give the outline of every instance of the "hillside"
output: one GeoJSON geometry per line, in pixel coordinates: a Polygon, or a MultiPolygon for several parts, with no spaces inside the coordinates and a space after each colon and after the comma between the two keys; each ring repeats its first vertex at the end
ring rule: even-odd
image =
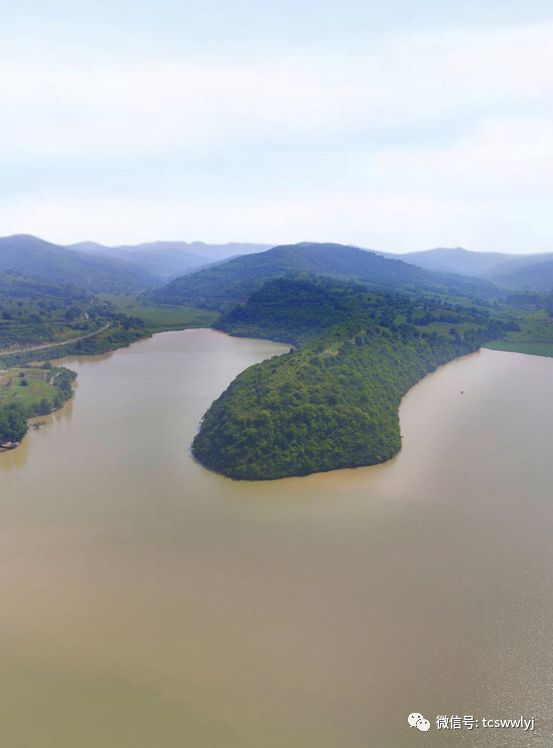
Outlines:
{"type": "Polygon", "coordinates": [[[100,300],[89,293],[73,286],[61,286],[10,273],[0,274],[0,371],[4,362],[12,365],[28,361],[60,357],[71,353],[84,354],[102,353],[128,344],[149,333],[142,320],[118,311],[109,302],[100,300]]]}
{"type": "Polygon", "coordinates": [[[295,343],[299,349],[254,366],[241,373],[207,411],[193,445],[193,453],[205,466],[236,479],[262,480],[379,463],[391,458],[401,447],[398,412],[400,399],[415,382],[444,362],[476,349],[482,341],[502,335],[502,322],[480,313],[434,302],[373,293],[349,284],[314,283],[279,279],[266,284],[243,306],[222,316],[219,327],[233,333],[262,335],[295,343]],[[444,326],[440,333],[431,326],[431,320],[444,326]]]}
{"type": "Polygon", "coordinates": [[[233,259],[180,278],[153,292],[152,299],[158,304],[185,304],[219,310],[246,299],[251,292],[268,280],[278,277],[297,277],[304,274],[314,274],[342,279],[349,279],[391,289],[438,291],[455,295],[483,295],[495,293],[492,285],[484,281],[459,276],[433,273],[398,260],[387,259],[374,253],[353,247],[336,244],[301,243],[296,245],[279,246],[264,252],[233,259]]]}
{"type": "Polygon", "coordinates": [[[515,290],[548,291],[553,290],[553,254],[549,253],[538,255],[533,255],[502,263],[492,268],[486,273],[486,277],[501,286],[507,288],[515,290]]]}
{"type": "Polygon", "coordinates": [[[0,272],[14,272],[35,278],[48,283],[73,285],[91,292],[114,293],[139,291],[155,283],[155,279],[150,273],[127,262],[107,257],[90,256],[45,241],[29,235],[17,235],[0,238],[0,272]]]}
{"type": "Polygon", "coordinates": [[[0,351],[14,345],[22,346],[36,344],[49,340],[56,340],[77,335],[76,325],[88,332],[95,329],[97,313],[92,304],[91,296],[83,291],[70,286],[59,286],[20,276],[7,273],[0,275],[0,351]],[[87,319],[82,318],[86,312],[87,319]]]}
{"type": "Polygon", "coordinates": [[[194,271],[200,268],[238,255],[248,254],[267,250],[272,245],[265,245],[242,243],[231,243],[220,245],[213,245],[197,242],[158,241],[134,245],[106,246],[92,242],[83,242],[71,245],[70,249],[91,255],[123,259],[132,263],[165,282],[171,279],[194,271]]]}
{"type": "Polygon", "coordinates": [[[455,248],[440,248],[406,253],[401,255],[388,253],[384,255],[389,258],[398,259],[425,269],[442,273],[457,273],[462,275],[479,276],[501,263],[517,258],[519,256],[495,252],[477,252],[459,247],[455,248]]]}

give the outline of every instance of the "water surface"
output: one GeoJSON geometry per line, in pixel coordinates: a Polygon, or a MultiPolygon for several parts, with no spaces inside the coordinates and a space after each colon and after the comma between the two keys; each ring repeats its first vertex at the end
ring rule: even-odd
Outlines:
{"type": "Polygon", "coordinates": [[[387,465],[264,483],[234,482],[203,469],[191,456],[188,448],[204,411],[241,369],[285,349],[275,343],[234,338],[206,329],[162,334],[100,359],[70,361],[79,376],[76,397],[38,431],[32,431],[18,450],[0,455],[0,743],[10,748],[360,748],[397,748],[423,741],[428,745],[551,746],[553,667],[553,459],[553,360],[485,350],[447,365],[418,384],[401,404],[403,451],[387,465]],[[426,715],[535,716],[539,724],[535,734],[475,732],[412,734],[405,721],[412,710],[426,715]]]}

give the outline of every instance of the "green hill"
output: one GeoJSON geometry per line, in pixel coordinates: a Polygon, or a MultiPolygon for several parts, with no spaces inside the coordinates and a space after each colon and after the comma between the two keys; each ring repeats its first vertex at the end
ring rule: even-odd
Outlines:
{"type": "Polygon", "coordinates": [[[353,284],[317,283],[279,279],[266,284],[244,305],[223,316],[218,327],[236,334],[259,335],[292,342],[300,348],[252,367],[241,373],[207,411],[193,445],[194,454],[204,465],[235,479],[272,479],[340,468],[377,464],[390,458],[401,448],[398,409],[402,397],[414,383],[441,364],[475,349],[484,341],[500,336],[503,324],[483,312],[426,300],[374,293],[353,284]]]}
{"type": "Polygon", "coordinates": [[[57,285],[69,284],[96,293],[111,293],[136,292],[156,283],[156,279],[148,272],[127,262],[109,257],[101,257],[85,254],[53,244],[29,235],[17,235],[0,238],[0,273],[15,272],[57,285]]]}
{"type": "Polygon", "coordinates": [[[129,343],[147,334],[143,321],[118,311],[112,304],[76,287],[56,285],[12,273],[0,273],[0,369],[4,360],[10,365],[31,360],[59,357],[71,353],[88,354],[105,352],[129,343]],[[55,346],[48,350],[28,350],[45,345],[55,346]]]}
{"type": "Polygon", "coordinates": [[[494,288],[489,282],[454,275],[436,274],[401,261],[388,259],[374,253],[354,247],[335,244],[302,243],[295,245],[280,246],[261,253],[235,258],[177,279],[152,293],[155,303],[170,304],[184,304],[220,310],[246,299],[252,291],[261,286],[265,281],[278,277],[296,277],[308,274],[314,274],[342,279],[350,279],[389,289],[436,291],[453,295],[472,296],[482,296],[494,293],[494,288]]]}
{"type": "Polygon", "coordinates": [[[79,335],[77,325],[89,331],[95,329],[97,312],[93,305],[90,294],[71,286],[59,286],[42,281],[8,273],[0,274],[0,351],[15,345],[23,346],[42,343],[50,340],[79,335]]]}

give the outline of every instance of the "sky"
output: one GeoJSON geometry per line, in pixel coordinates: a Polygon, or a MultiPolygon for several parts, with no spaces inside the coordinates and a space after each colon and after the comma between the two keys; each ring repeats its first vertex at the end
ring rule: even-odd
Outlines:
{"type": "Polygon", "coordinates": [[[156,0],[0,0],[0,235],[29,232],[58,243],[92,240],[112,244],[157,240],[249,241],[275,243],[334,241],[399,253],[444,245],[519,253],[553,251],[553,6],[550,0],[486,0],[446,3],[441,0],[278,0],[156,0]]]}

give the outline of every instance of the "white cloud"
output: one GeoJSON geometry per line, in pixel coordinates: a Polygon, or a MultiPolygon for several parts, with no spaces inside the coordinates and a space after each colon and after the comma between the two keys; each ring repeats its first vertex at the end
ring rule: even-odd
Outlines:
{"type": "Polygon", "coordinates": [[[239,196],[233,183],[245,174],[221,173],[216,196],[206,188],[193,190],[172,180],[170,195],[141,189],[139,196],[109,193],[103,186],[99,167],[95,182],[72,191],[60,182],[36,191],[32,184],[24,197],[5,196],[0,211],[0,233],[31,231],[62,242],[86,237],[106,241],[135,241],[166,237],[219,241],[242,239],[284,241],[331,239],[387,249],[411,249],[440,244],[466,244],[474,248],[531,251],[550,249],[553,224],[547,202],[553,182],[553,24],[483,31],[453,31],[381,40],[361,55],[308,55],[235,61],[176,59],[91,64],[76,57],[68,62],[16,58],[5,49],[0,66],[0,158],[77,157],[89,161],[114,154],[135,159],[137,182],[144,186],[157,156],[215,153],[248,172],[239,196]],[[248,155],[253,144],[262,159],[264,148],[286,165],[289,144],[310,155],[314,176],[295,173],[293,158],[288,169],[259,168],[248,155]],[[336,151],[336,178],[320,179],[323,161],[328,175],[329,142],[336,151]]]}
{"type": "Polygon", "coordinates": [[[328,134],[347,136],[389,127],[400,128],[445,117],[464,117],[499,108],[508,116],[511,109],[550,106],[548,99],[553,93],[553,24],[474,33],[454,32],[385,40],[361,56],[314,56],[253,59],[248,63],[178,60],[99,63],[69,58],[65,61],[15,57],[7,50],[0,62],[0,99],[3,103],[0,121],[0,148],[38,153],[167,151],[176,148],[222,147],[253,138],[304,138],[328,134]]]}

